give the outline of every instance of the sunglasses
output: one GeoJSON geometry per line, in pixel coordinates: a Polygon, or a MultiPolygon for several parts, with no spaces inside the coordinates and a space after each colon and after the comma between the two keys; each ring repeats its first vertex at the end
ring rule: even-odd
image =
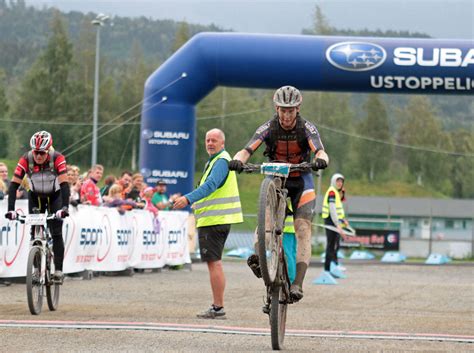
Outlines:
{"type": "Polygon", "coordinates": [[[41,156],[43,156],[47,154],[47,152],[43,151],[33,151],[33,154],[41,156]]]}

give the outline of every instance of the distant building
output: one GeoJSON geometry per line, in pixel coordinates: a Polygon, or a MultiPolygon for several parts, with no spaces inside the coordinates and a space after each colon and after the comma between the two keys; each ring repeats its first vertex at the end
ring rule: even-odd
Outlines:
{"type": "MultiPolygon", "coordinates": [[[[350,222],[354,228],[381,230],[389,229],[399,231],[400,239],[400,250],[408,256],[425,257],[431,252],[440,252],[449,256],[462,258],[472,256],[474,244],[474,232],[473,228],[474,220],[474,200],[418,198],[380,197],[349,196],[344,206],[350,222]]],[[[317,209],[321,212],[321,199],[319,199],[317,209]]]]}

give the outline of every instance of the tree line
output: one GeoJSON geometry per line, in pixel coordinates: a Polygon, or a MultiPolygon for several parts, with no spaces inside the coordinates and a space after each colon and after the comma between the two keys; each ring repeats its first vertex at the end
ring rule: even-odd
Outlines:
{"type": "MultiPolygon", "coordinates": [[[[341,172],[349,178],[378,182],[397,180],[430,188],[450,197],[474,198],[474,135],[472,124],[474,104],[466,97],[414,96],[312,92],[303,92],[302,116],[316,124],[331,159],[330,172],[341,172]]],[[[0,53],[0,141],[0,158],[16,159],[24,150],[31,134],[40,128],[50,131],[55,139],[55,147],[66,154],[70,162],[86,167],[90,164],[95,50],[95,29],[90,23],[96,14],[62,13],[51,8],[37,9],[27,7],[23,1],[0,0],[0,53]]],[[[221,31],[216,27],[197,26],[182,22],[119,18],[115,18],[113,27],[102,29],[99,123],[99,162],[108,167],[137,169],[141,104],[145,79],[166,59],[193,35],[201,31],[221,31]]],[[[274,112],[271,101],[273,90],[264,90],[218,87],[197,106],[198,131],[196,169],[200,169],[208,157],[201,144],[208,129],[218,127],[226,131],[226,147],[232,154],[242,148],[258,126],[272,117],[274,112]]],[[[342,32],[330,26],[318,5],[315,9],[314,28],[302,31],[308,35],[334,35],[342,32]]],[[[424,35],[390,31],[378,35],[420,36],[424,35]]],[[[367,31],[353,35],[376,35],[367,31]]]]}

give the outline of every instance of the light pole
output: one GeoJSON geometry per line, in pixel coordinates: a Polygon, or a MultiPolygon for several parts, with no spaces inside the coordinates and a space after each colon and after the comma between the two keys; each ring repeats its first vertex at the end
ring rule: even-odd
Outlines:
{"type": "Polygon", "coordinates": [[[100,50],[100,31],[101,27],[105,25],[105,21],[110,17],[103,14],[99,14],[95,19],[90,22],[97,27],[96,38],[96,47],[95,70],[94,95],[93,110],[93,128],[92,145],[92,149],[91,166],[96,165],[97,163],[97,142],[98,120],[98,116],[99,84],[99,72],[100,50]]]}

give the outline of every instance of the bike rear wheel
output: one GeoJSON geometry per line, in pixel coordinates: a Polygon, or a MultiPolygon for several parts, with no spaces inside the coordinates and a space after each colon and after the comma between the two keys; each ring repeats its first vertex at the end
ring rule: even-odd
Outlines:
{"type": "Polygon", "coordinates": [[[274,286],[271,290],[270,318],[271,332],[272,350],[279,350],[283,348],[283,344],[285,336],[286,327],[287,307],[288,306],[283,290],[283,286],[274,286]]]}
{"type": "Polygon", "coordinates": [[[26,283],[28,304],[31,314],[36,315],[40,314],[42,308],[43,296],[43,284],[41,284],[42,253],[39,247],[34,246],[30,249],[27,266],[27,270],[26,283]]]}
{"type": "Polygon", "coordinates": [[[47,273],[46,278],[47,278],[46,289],[46,295],[49,311],[53,311],[57,310],[59,302],[60,290],[60,283],[55,283],[52,279],[52,275],[54,272],[54,266],[53,257],[50,252],[47,256],[50,256],[47,273]]]}
{"type": "Polygon", "coordinates": [[[272,179],[267,178],[262,181],[259,198],[258,223],[257,228],[259,261],[262,277],[266,285],[268,286],[272,285],[275,280],[278,268],[279,254],[279,249],[278,238],[275,232],[276,228],[277,199],[276,188],[272,179]]]}

